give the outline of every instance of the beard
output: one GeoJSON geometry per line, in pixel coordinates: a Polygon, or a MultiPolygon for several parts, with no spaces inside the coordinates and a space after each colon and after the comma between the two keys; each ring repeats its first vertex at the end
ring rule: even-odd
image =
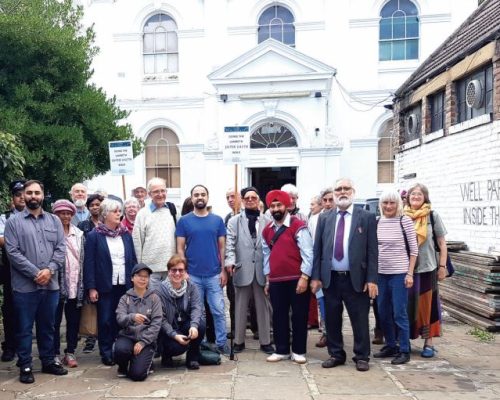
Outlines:
{"type": "Polygon", "coordinates": [[[353,198],[348,196],[342,196],[342,197],[335,199],[335,203],[339,208],[343,209],[347,209],[353,202],[353,198]]]}
{"type": "Polygon", "coordinates": [[[284,213],[280,211],[276,211],[271,213],[272,217],[277,221],[281,221],[283,219],[284,215],[284,213]]]}
{"type": "Polygon", "coordinates": [[[194,205],[195,208],[200,210],[205,208],[206,206],[206,202],[202,200],[199,200],[195,202],[194,205]]]}
{"type": "Polygon", "coordinates": [[[26,206],[31,210],[35,210],[41,207],[42,201],[33,200],[29,200],[31,201],[26,202],[26,206]]]}
{"type": "Polygon", "coordinates": [[[74,201],[74,205],[78,208],[83,208],[86,204],[86,200],[82,199],[78,199],[74,201]]]}

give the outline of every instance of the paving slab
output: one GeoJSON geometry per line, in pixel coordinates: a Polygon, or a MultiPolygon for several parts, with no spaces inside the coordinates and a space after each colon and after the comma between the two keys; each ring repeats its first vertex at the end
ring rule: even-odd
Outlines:
{"type": "Polygon", "coordinates": [[[232,398],[233,380],[232,376],[213,374],[186,374],[183,381],[180,384],[172,385],[169,396],[173,398],[203,398],[201,399],[216,398],[227,399],[232,398]]]}
{"type": "Polygon", "coordinates": [[[242,376],[236,378],[234,390],[234,399],[243,400],[268,400],[275,399],[300,400],[310,398],[309,388],[305,379],[297,379],[297,377],[273,377],[271,378],[263,376],[242,376]]]}

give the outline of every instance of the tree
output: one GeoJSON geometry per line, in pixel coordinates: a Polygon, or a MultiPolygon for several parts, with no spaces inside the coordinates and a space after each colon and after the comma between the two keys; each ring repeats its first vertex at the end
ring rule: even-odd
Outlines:
{"type": "Polygon", "coordinates": [[[102,89],[88,82],[92,75],[91,62],[97,50],[93,45],[94,35],[92,29],[83,30],[81,25],[82,9],[73,5],[71,0],[0,0],[0,129],[12,133],[20,141],[25,158],[24,177],[42,180],[53,197],[65,197],[72,184],[105,172],[109,169],[108,141],[133,139],[136,156],[142,149],[142,142],[134,137],[130,125],[121,123],[129,114],[117,107],[115,98],[108,98],[102,89]]]}
{"type": "Polygon", "coordinates": [[[9,199],[10,201],[9,184],[10,182],[23,176],[24,156],[23,158],[21,147],[14,135],[0,131],[0,166],[2,170],[2,174],[0,174],[0,210],[4,211],[10,208],[9,199]]]}

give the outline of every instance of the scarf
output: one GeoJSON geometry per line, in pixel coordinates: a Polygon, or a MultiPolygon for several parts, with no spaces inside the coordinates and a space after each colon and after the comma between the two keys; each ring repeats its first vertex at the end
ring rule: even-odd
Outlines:
{"type": "Polygon", "coordinates": [[[134,222],[132,222],[126,217],[124,217],[121,223],[122,226],[126,228],[129,233],[132,234],[134,226],[134,222]]]}
{"type": "Polygon", "coordinates": [[[127,232],[127,229],[120,224],[118,226],[115,230],[110,229],[109,227],[102,223],[99,223],[95,229],[99,234],[109,237],[115,238],[122,235],[127,232]]]}
{"type": "Polygon", "coordinates": [[[171,281],[167,278],[164,282],[167,290],[170,295],[174,298],[178,298],[182,297],[185,293],[187,289],[187,281],[183,280],[180,288],[179,289],[175,289],[172,285],[171,281]]]}
{"type": "Polygon", "coordinates": [[[260,211],[257,209],[255,210],[245,209],[245,214],[248,220],[248,227],[251,234],[252,238],[256,238],[257,237],[256,226],[256,222],[260,215],[260,211]]]}
{"type": "Polygon", "coordinates": [[[414,223],[417,236],[418,245],[419,247],[426,241],[427,237],[427,224],[428,216],[431,210],[431,205],[428,203],[424,203],[417,211],[406,205],[403,212],[412,219],[414,223]]]}

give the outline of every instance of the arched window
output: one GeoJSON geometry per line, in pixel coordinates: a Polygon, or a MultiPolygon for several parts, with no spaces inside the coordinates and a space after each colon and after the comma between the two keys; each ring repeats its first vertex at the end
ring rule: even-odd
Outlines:
{"type": "Polygon", "coordinates": [[[171,130],[167,128],[158,128],[151,132],[146,139],[145,153],[146,161],[146,176],[148,181],[154,177],[160,177],[165,179],[169,188],[180,188],[180,157],[177,145],[179,142],[177,135],[171,130]]]}
{"type": "Polygon", "coordinates": [[[379,131],[378,138],[379,136],[378,149],[378,183],[394,183],[394,163],[393,140],[393,120],[391,119],[383,124],[379,131]]]}
{"type": "Polygon", "coordinates": [[[175,22],[170,16],[161,13],[151,16],[144,25],[143,40],[144,74],[174,73],[178,71],[178,49],[177,26],[175,22]]]}
{"type": "Polygon", "coordinates": [[[283,6],[271,6],[264,11],[261,15],[258,22],[258,44],[270,38],[274,39],[291,46],[295,46],[295,35],[294,18],[291,12],[283,6]]]}
{"type": "Polygon", "coordinates": [[[414,3],[409,0],[389,0],[382,9],[380,14],[379,43],[379,61],[418,59],[419,51],[419,20],[418,11],[414,3]]]}
{"type": "Polygon", "coordinates": [[[297,142],[292,132],[285,126],[275,122],[269,122],[252,132],[250,140],[250,146],[252,149],[273,148],[297,147],[297,142]]]}

